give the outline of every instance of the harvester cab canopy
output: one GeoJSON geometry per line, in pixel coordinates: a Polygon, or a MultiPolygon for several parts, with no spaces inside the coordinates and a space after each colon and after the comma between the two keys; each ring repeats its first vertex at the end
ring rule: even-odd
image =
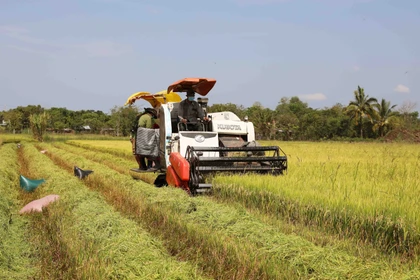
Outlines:
{"type": "Polygon", "coordinates": [[[163,90],[153,94],[152,94],[148,92],[138,92],[131,95],[127,100],[125,104],[126,105],[133,105],[136,100],[141,99],[145,100],[150,103],[153,108],[154,108],[161,104],[165,104],[169,102],[179,102],[182,100],[181,98],[177,93],[164,90],[163,90]]]}
{"type": "Polygon", "coordinates": [[[215,79],[207,78],[186,78],[179,80],[169,86],[167,90],[167,93],[174,92],[187,92],[192,90],[202,96],[206,96],[211,90],[214,86],[216,82],[216,80],[215,79]]]}

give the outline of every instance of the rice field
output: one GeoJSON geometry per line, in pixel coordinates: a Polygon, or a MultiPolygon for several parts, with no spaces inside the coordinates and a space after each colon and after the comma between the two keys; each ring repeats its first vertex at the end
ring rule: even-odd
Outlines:
{"type": "Polygon", "coordinates": [[[251,175],[237,176],[221,176],[215,179],[218,195],[222,197],[233,197],[252,207],[257,207],[275,215],[284,217],[290,221],[297,221],[316,226],[347,236],[355,236],[362,241],[368,241],[385,250],[417,255],[420,251],[419,243],[420,217],[420,198],[417,194],[420,187],[420,180],[418,174],[420,170],[420,148],[415,144],[345,143],[283,143],[283,148],[287,153],[290,167],[287,175],[281,178],[266,176],[255,177],[251,175]]]}
{"type": "Polygon", "coordinates": [[[0,147],[0,157],[8,160],[0,162],[1,191],[0,208],[7,209],[1,217],[0,237],[6,236],[0,242],[0,279],[4,274],[10,279],[274,279],[420,279],[419,252],[419,211],[417,190],[420,182],[416,175],[420,169],[420,149],[415,144],[270,142],[262,144],[278,145],[287,153],[289,169],[287,175],[275,177],[248,174],[231,176],[224,174],[212,178],[214,191],[211,196],[190,197],[182,190],[169,187],[157,188],[150,184],[156,178],[150,174],[144,174],[143,181],[132,179],[128,170],[136,166],[129,140],[69,140],[38,143],[22,140],[22,148],[17,148],[15,142],[7,140],[0,147]],[[27,202],[53,193],[60,195],[60,199],[40,213],[22,216],[16,213],[27,202]],[[33,178],[43,178],[47,181],[32,193],[25,193],[19,186],[18,174],[33,178]],[[74,165],[94,171],[87,179],[81,180],[73,175],[74,165]],[[2,265],[4,255],[10,265],[2,265]]]}

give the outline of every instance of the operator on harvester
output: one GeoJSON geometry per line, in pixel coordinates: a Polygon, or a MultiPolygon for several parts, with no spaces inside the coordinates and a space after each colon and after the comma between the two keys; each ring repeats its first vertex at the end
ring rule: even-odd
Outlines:
{"type": "Polygon", "coordinates": [[[133,134],[131,139],[133,146],[133,153],[139,166],[139,169],[145,171],[155,171],[160,169],[160,165],[158,155],[159,132],[157,118],[157,111],[152,108],[146,108],[144,112],[136,117],[136,121],[135,128],[133,128],[133,134]],[[147,157],[147,166],[145,160],[147,157]]]}
{"type": "Polygon", "coordinates": [[[186,94],[187,98],[180,102],[179,109],[179,115],[181,124],[180,126],[180,130],[201,131],[204,129],[201,123],[201,120],[208,121],[208,117],[205,115],[203,110],[201,106],[195,99],[195,93],[193,89],[189,89],[186,94]]]}

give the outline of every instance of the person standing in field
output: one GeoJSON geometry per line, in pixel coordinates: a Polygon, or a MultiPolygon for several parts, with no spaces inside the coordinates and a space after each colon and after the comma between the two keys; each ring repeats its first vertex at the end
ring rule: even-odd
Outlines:
{"type": "Polygon", "coordinates": [[[136,154],[136,140],[138,125],[139,119],[143,113],[137,115],[135,121],[131,130],[130,141],[132,145],[132,152],[138,164],[139,168],[139,170],[145,170],[147,169],[146,165],[145,158],[140,156],[139,154],[136,154]]]}
{"type": "Polygon", "coordinates": [[[158,155],[158,151],[159,131],[156,120],[157,118],[157,113],[155,109],[151,108],[146,108],[144,113],[140,115],[138,120],[137,125],[136,137],[134,143],[134,152],[137,163],[138,162],[140,170],[156,171],[156,170],[160,169],[160,165],[158,155]],[[146,158],[148,162],[146,166],[146,158]]]}

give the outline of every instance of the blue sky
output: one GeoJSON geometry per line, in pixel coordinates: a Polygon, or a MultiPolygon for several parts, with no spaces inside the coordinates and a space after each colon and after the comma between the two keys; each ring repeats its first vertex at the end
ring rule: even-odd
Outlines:
{"type": "Polygon", "coordinates": [[[209,77],[217,79],[217,83],[208,96],[210,105],[217,103],[234,103],[250,107],[255,101],[273,110],[282,97],[298,96],[314,108],[330,107],[338,102],[346,106],[353,97],[353,92],[359,84],[369,96],[388,99],[393,104],[416,103],[415,111],[420,108],[420,0],[216,0],[212,1],[166,0],[0,0],[0,110],[7,110],[19,106],[40,105],[46,108],[63,107],[73,110],[92,109],[107,112],[114,106],[122,106],[130,94],[139,91],[156,92],[167,88],[169,84],[185,77],[209,77]]]}

